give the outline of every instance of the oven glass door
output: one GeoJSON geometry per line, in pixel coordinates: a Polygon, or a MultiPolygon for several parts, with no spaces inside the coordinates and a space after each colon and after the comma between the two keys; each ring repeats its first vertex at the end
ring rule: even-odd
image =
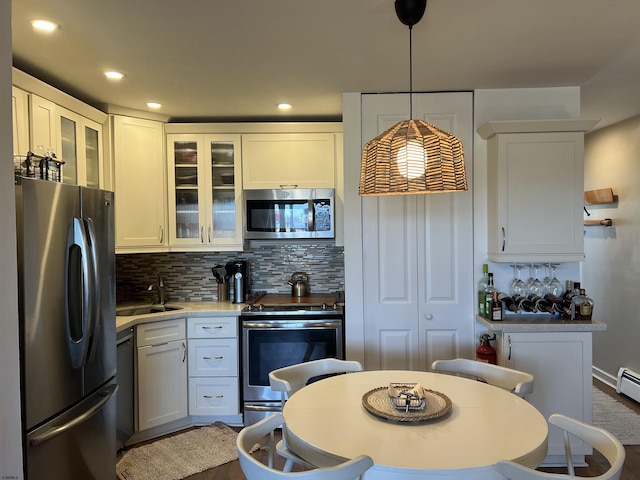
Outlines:
{"type": "Polygon", "coordinates": [[[269,384],[269,372],[276,369],[295,364],[325,358],[343,358],[342,331],[341,321],[334,326],[330,327],[280,328],[243,328],[243,393],[245,401],[280,400],[280,393],[271,391],[269,384]]]}

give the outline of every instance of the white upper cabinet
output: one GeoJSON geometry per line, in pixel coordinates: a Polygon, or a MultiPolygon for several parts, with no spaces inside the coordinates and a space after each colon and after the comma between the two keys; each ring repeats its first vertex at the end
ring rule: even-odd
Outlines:
{"type": "Polygon", "coordinates": [[[316,188],[335,188],[335,165],[336,161],[335,148],[335,133],[287,133],[283,134],[244,134],[242,138],[243,189],[316,188]]]}
{"type": "Polygon", "coordinates": [[[167,139],[169,210],[169,242],[173,251],[220,250],[236,251],[243,249],[242,223],[242,196],[240,150],[240,135],[228,134],[168,134],[167,139]]]}
{"type": "Polygon", "coordinates": [[[117,253],[162,251],[167,249],[166,220],[164,138],[164,130],[161,122],[118,116],[113,116],[113,151],[115,167],[115,202],[116,248],[117,253]]]}
{"type": "Polygon", "coordinates": [[[102,187],[103,156],[102,151],[102,126],[73,112],[58,106],[56,110],[56,120],[59,137],[55,149],[56,155],[66,163],[62,166],[63,174],[63,182],[72,183],[97,188],[102,187]]]}
{"type": "Polygon", "coordinates": [[[13,155],[26,155],[29,150],[29,110],[28,93],[15,87],[12,87],[12,118],[13,140],[13,155]]]}
{"type": "Polygon", "coordinates": [[[30,127],[30,150],[38,155],[48,148],[56,148],[58,141],[58,124],[56,114],[56,104],[50,101],[33,94],[30,95],[29,115],[30,127]]]}
{"type": "Polygon", "coordinates": [[[58,159],[64,161],[62,168],[62,182],[98,188],[103,187],[103,178],[104,164],[102,148],[102,125],[92,120],[34,94],[30,94],[30,151],[42,155],[47,151],[53,151],[58,159]]]}
{"type": "Polygon", "coordinates": [[[488,162],[488,259],[497,262],[566,262],[584,260],[583,228],[583,192],[584,188],[583,165],[584,132],[590,130],[597,122],[589,120],[540,120],[536,121],[502,121],[488,122],[478,129],[479,136],[487,140],[488,162]]]}

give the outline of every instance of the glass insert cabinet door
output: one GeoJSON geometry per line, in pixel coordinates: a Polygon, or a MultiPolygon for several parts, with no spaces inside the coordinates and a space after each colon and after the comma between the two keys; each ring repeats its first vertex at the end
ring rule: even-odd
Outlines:
{"type": "Polygon", "coordinates": [[[58,158],[65,162],[62,167],[63,182],[87,186],[100,189],[101,174],[100,176],[102,158],[101,143],[102,128],[99,124],[72,112],[60,109],[59,118],[59,128],[60,134],[59,147],[56,153],[58,158]]]}
{"type": "Polygon", "coordinates": [[[208,246],[230,246],[242,244],[241,218],[237,215],[241,197],[240,172],[240,135],[205,135],[171,134],[168,136],[169,168],[169,185],[173,189],[171,226],[172,230],[171,238],[174,245],[208,246]]]}
{"type": "Polygon", "coordinates": [[[174,141],[174,167],[175,189],[175,238],[180,239],[198,239],[200,235],[200,204],[199,185],[203,183],[198,166],[199,154],[197,141],[174,141]]]}
{"type": "Polygon", "coordinates": [[[210,151],[212,184],[211,185],[211,230],[212,238],[224,238],[231,239],[235,237],[237,232],[236,223],[236,195],[235,180],[236,144],[232,141],[222,141],[210,140],[207,144],[210,151]]]}

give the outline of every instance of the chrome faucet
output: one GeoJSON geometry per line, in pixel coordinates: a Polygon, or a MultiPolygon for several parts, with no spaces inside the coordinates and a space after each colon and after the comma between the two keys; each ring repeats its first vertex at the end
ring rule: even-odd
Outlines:
{"type": "Polygon", "coordinates": [[[164,281],[162,277],[159,273],[156,273],[157,277],[157,282],[149,285],[148,291],[157,290],[157,300],[153,303],[156,304],[165,305],[166,301],[165,292],[165,286],[164,281]]]}

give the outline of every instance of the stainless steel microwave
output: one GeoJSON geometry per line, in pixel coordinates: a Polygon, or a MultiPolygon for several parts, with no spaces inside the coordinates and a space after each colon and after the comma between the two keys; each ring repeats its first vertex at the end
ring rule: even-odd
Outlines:
{"type": "Polygon", "coordinates": [[[295,239],[334,238],[335,219],[334,198],[334,189],[275,189],[271,190],[244,190],[245,222],[244,235],[245,239],[295,239]]]}

